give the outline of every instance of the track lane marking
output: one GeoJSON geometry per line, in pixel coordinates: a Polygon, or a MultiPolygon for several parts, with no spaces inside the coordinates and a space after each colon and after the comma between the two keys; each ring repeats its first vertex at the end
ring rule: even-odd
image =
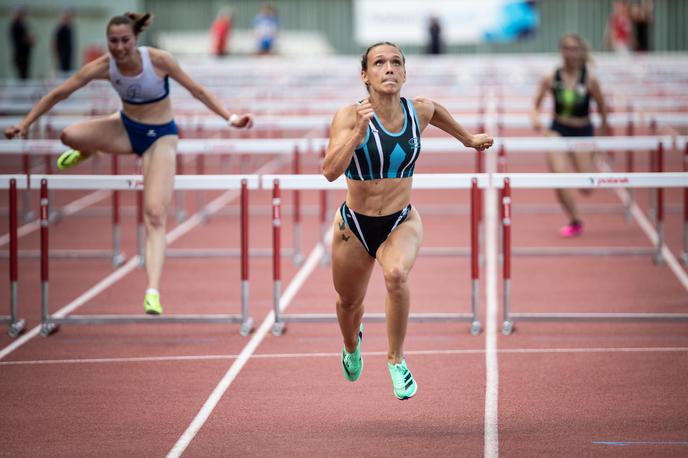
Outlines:
{"type": "MultiPolygon", "coordinates": [[[[263,340],[275,322],[274,310],[271,310],[265,318],[260,326],[221,379],[187,428],[182,434],[167,455],[168,458],[180,457],[205,423],[227,390],[263,340]]],[[[281,312],[286,309],[295,295],[313,270],[317,267],[325,251],[322,243],[318,243],[308,256],[306,260],[280,298],[279,308],[281,312]]]]}
{"type": "MultiPolygon", "coordinates": [[[[654,247],[656,247],[659,236],[652,224],[642,210],[632,198],[627,189],[621,188],[615,188],[614,190],[624,206],[628,207],[630,202],[630,209],[635,222],[639,225],[641,229],[650,241],[654,247]]],[[[667,265],[677,278],[683,287],[688,291],[688,274],[683,268],[667,245],[664,242],[661,247],[661,252],[667,265]]],[[[609,164],[602,160],[598,160],[598,168],[606,172],[611,172],[613,171],[609,164]]]]}
{"type": "MultiPolygon", "coordinates": [[[[484,229],[485,251],[485,292],[486,310],[485,347],[485,405],[484,428],[484,458],[497,458],[499,454],[498,424],[499,422],[498,409],[499,376],[497,352],[498,304],[498,252],[497,248],[498,240],[498,221],[497,206],[502,203],[498,201],[497,191],[492,180],[493,173],[497,172],[497,155],[494,147],[486,150],[485,171],[489,174],[490,184],[484,191],[484,201],[483,205],[485,220],[484,229]]],[[[493,89],[487,97],[486,106],[486,132],[496,133],[496,96],[493,89]]]]}

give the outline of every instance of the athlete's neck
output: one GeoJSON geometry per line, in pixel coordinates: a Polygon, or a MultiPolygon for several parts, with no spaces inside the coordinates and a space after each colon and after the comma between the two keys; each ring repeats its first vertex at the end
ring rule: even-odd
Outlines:
{"type": "Polygon", "coordinates": [[[120,63],[115,62],[120,73],[126,76],[135,76],[141,73],[143,69],[143,60],[138,48],[130,55],[130,58],[120,63]]]}
{"type": "Polygon", "coordinates": [[[402,114],[403,117],[403,109],[400,102],[400,97],[398,94],[390,95],[371,94],[370,101],[377,116],[381,119],[391,121],[402,114]]]}

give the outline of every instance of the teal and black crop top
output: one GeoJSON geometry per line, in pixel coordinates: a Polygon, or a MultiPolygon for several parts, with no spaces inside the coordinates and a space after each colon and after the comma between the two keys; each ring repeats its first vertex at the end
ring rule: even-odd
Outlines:
{"type": "Polygon", "coordinates": [[[399,133],[391,133],[386,130],[376,115],[370,120],[365,139],[362,144],[357,146],[350,163],[345,173],[346,177],[353,180],[370,180],[386,178],[398,178],[411,177],[414,171],[415,163],[420,153],[420,132],[418,120],[415,110],[411,101],[402,97],[401,102],[404,113],[404,125],[399,133]]]}
{"type": "Polygon", "coordinates": [[[554,109],[555,115],[565,117],[589,117],[590,111],[590,95],[587,86],[587,69],[584,65],[581,70],[579,80],[573,89],[565,87],[561,77],[561,69],[557,69],[554,76],[552,91],[555,104],[554,109]]]}

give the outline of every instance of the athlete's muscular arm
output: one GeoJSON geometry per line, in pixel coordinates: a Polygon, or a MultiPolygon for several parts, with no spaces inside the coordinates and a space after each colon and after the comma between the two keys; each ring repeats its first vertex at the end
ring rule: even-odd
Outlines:
{"type": "Polygon", "coordinates": [[[545,76],[540,82],[538,89],[537,94],[535,94],[535,99],[533,103],[533,107],[530,113],[530,119],[533,124],[533,128],[537,131],[542,130],[542,124],[540,121],[540,108],[547,92],[551,90],[552,86],[552,76],[545,76]]]}
{"type": "Polygon", "coordinates": [[[597,78],[590,76],[589,79],[589,90],[591,94],[595,100],[597,105],[597,109],[601,119],[601,133],[604,135],[610,135],[610,129],[608,123],[607,115],[608,113],[606,103],[597,78]]]}
{"type": "Polygon", "coordinates": [[[253,116],[247,113],[233,115],[228,111],[214,94],[192,79],[179,65],[170,53],[162,50],[149,48],[152,62],[154,66],[168,75],[190,92],[192,96],[200,101],[211,110],[226,120],[233,126],[239,128],[250,128],[253,123],[253,116]]]}
{"type": "Polygon", "coordinates": [[[493,139],[488,135],[484,133],[472,134],[468,131],[456,121],[446,108],[437,102],[423,97],[418,97],[413,100],[414,107],[419,117],[420,126],[422,131],[426,127],[428,123],[435,126],[459,140],[465,146],[483,150],[489,148],[493,143],[493,139]]]}
{"type": "Polygon", "coordinates": [[[30,125],[49,110],[60,101],[66,99],[74,92],[85,85],[93,79],[98,79],[107,78],[109,69],[108,55],[106,54],[87,64],[66,80],[61,84],[53,89],[36,103],[31,110],[19,124],[8,127],[5,131],[5,136],[10,139],[18,135],[23,138],[25,138],[30,125]]]}
{"type": "Polygon", "coordinates": [[[325,158],[323,162],[323,174],[329,181],[333,181],[344,173],[350,162],[356,147],[364,141],[369,123],[373,115],[372,106],[367,98],[359,104],[348,106],[340,109],[335,115],[331,125],[329,141],[325,158]]]}

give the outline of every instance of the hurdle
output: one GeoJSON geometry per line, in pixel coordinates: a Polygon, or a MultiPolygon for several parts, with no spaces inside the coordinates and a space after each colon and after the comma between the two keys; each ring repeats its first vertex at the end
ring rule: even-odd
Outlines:
{"type": "MultiPolygon", "coordinates": [[[[634,159],[633,153],[639,151],[652,151],[657,159],[652,161],[649,172],[664,172],[664,150],[672,148],[674,144],[674,137],[666,135],[633,136],[634,129],[633,123],[629,122],[626,136],[604,137],[562,137],[552,138],[524,137],[507,137],[496,140],[499,149],[498,164],[498,173],[505,173],[507,168],[506,152],[520,154],[551,152],[556,153],[602,151],[622,151],[627,155],[626,172],[630,173],[634,172],[633,163],[634,159]]],[[[654,248],[624,247],[578,247],[574,249],[550,247],[551,248],[523,247],[513,247],[510,254],[515,256],[636,256],[657,253],[654,248]]],[[[628,188],[629,198],[625,200],[624,214],[630,219],[632,205],[634,204],[632,188],[628,188]]],[[[656,213],[657,198],[650,195],[650,204],[651,214],[656,213]]],[[[502,238],[502,225],[499,229],[500,241],[502,238]]],[[[661,194],[662,190],[654,190],[661,194]]],[[[566,174],[556,174],[557,177],[566,174]]]]}
{"type": "Polygon", "coordinates": [[[9,325],[8,334],[11,337],[16,337],[24,331],[26,326],[25,320],[18,318],[18,246],[17,223],[18,218],[17,201],[17,187],[21,188],[26,187],[27,180],[25,176],[0,176],[0,188],[9,190],[9,288],[9,315],[0,315],[0,323],[9,325]]]}
{"type": "MultiPolygon", "coordinates": [[[[336,314],[289,314],[281,313],[279,306],[281,295],[281,256],[279,255],[281,247],[281,191],[297,189],[306,190],[341,190],[346,189],[345,177],[341,176],[333,182],[329,182],[321,175],[261,175],[261,189],[271,189],[273,193],[273,210],[272,215],[273,237],[273,300],[275,321],[272,331],[275,336],[283,335],[287,322],[329,322],[336,321],[336,314]]],[[[414,174],[414,189],[470,189],[471,199],[471,313],[409,313],[409,320],[421,322],[438,321],[470,321],[470,334],[479,335],[481,328],[478,311],[479,293],[479,283],[478,210],[479,188],[488,186],[489,178],[487,174],[414,174]]],[[[381,322],[385,320],[385,313],[365,313],[364,321],[381,322]]],[[[325,244],[324,238],[318,243],[325,244]]]]}
{"type": "MultiPolygon", "coordinates": [[[[513,221],[511,188],[558,188],[688,188],[688,172],[665,172],[663,173],[609,173],[587,174],[583,173],[557,174],[555,178],[550,174],[493,174],[493,185],[503,188],[501,205],[503,240],[503,326],[502,331],[505,336],[513,332],[516,320],[543,321],[602,321],[615,320],[638,321],[688,321],[688,313],[538,313],[512,312],[510,306],[511,280],[511,232],[513,221]]],[[[663,227],[663,208],[662,193],[657,193],[658,198],[657,240],[653,258],[657,264],[663,261],[661,253],[664,246],[663,227]]]]}
{"type": "MultiPolygon", "coordinates": [[[[277,156],[280,165],[297,155],[298,149],[305,150],[313,145],[321,146],[325,139],[292,138],[288,139],[211,139],[207,140],[193,139],[179,140],[179,157],[186,155],[224,155],[229,154],[244,155],[248,154],[266,157],[277,156]]],[[[94,196],[83,198],[84,202],[95,203],[111,195],[112,203],[112,250],[52,250],[50,256],[56,258],[66,258],[70,259],[83,258],[91,259],[111,256],[114,268],[121,265],[125,259],[120,247],[120,211],[118,189],[106,190],[95,188],[94,196]]],[[[0,155],[20,155],[24,157],[54,155],[61,153],[66,148],[58,139],[17,141],[13,140],[0,140],[0,155]]],[[[222,256],[237,257],[241,255],[239,250],[194,250],[172,249],[167,255],[171,257],[185,257],[222,256]]],[[[138,241],[138,252],[142,265],[143,259],[143,225],[142,196],[139,191],[136,200],[136,213],[138,241]]],[[[18,256],[38,259],[41,255],[39,250],[21,250],[18,256]]],[[[119,171],[119,156],[111,155],[111,173],[116,175],[119,171]]],[[[23,191],[25,212],[30,212],[29,197],[30,187],[24,187],[23,191]]],[[[268,250],[258,251],[251,255],[264,256],[272,256],[268,250]]],[[[296,261],[298,252],[298,247],[293,253],[285,254],[294,256],[296,261]]],[[[65,214],[75,213],[70,209],[65,214]]],[[[183,190],[175,190],[177,194],[183,190]]]]}
{"type": "Polygon", "coordinates": [[[189,315],[168,315],[160,316],[138,315],[73,315],[59,318],[50,315],[48,293],[49,271],[49,206],[48,189],[86,190],[91,189],[102,189],[128,191],[141,189],[143,185],[142,177],[138,175],[117,175],[96,177],[79,175],[75,176],[33,175],[27,184],[36,187],[40,187],[41,251],[41,333],[46,336],[56,331],[59,325],[68,324],[121,324],[144,323],[241,323],[240,334],[245,336],[249,334],[253,326],[253,320],[249,314],[248,235],[248,189],[258,189],[260,178],[256,175],[233,175],[177,176],[175,182],[175,189],[196,190],[240,190],[241,202],[241,314],[189,315]]]}

